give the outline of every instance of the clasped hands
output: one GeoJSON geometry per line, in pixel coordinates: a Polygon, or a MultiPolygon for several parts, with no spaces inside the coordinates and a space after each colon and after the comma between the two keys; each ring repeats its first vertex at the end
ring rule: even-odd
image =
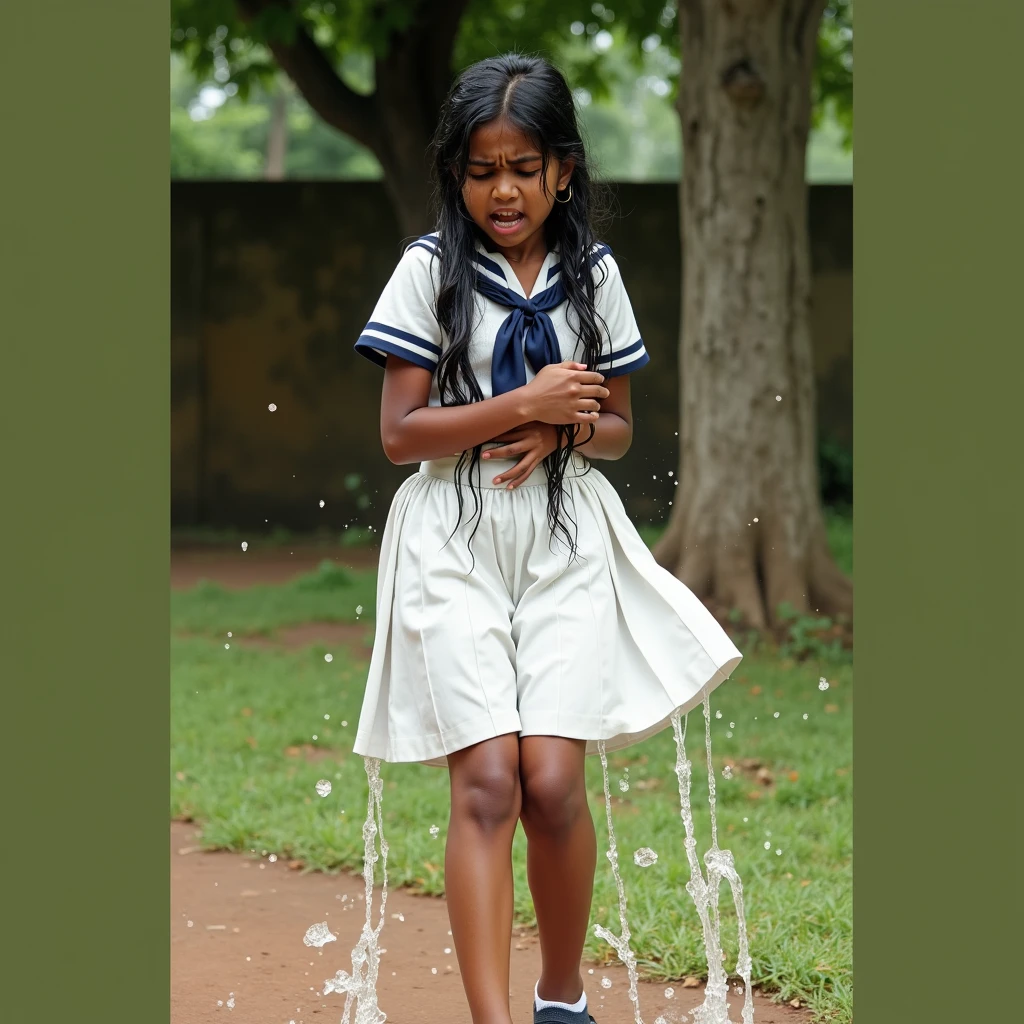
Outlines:
{"type": "Polygon", "coordinates": [[[577,435],[582,424],[592,425],[599,418],[601,401],[611,394],[603,385],[604,375],[588,370],[585,364],[567,360],[561,363],[544,366],[526,387],[531,398],[526,406],[535,417],[485,443],[497,443],[502,447],[482,452],[482,459],[521,457],[516,465],[492,479],[495,485],[506,484],[508,490],[514,489],[549,455],[555,451],[559,444],[558,423],[572,425],[577,435]]]}

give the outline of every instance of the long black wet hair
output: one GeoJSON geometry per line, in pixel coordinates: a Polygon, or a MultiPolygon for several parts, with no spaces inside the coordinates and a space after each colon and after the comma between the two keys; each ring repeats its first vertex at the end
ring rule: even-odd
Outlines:
{"type": "MultiPolygon", "coordinates": [[[[467,211],[462,193],[467,173],[471,135],[475,129],[501,118],[532,139],[542,155],[541,188],[547,189],[546,173],[552,156],[559,160],[574,159],[570,200],[555,202],[543,226],[549,251],[558,245],[562,270],[561,279],[577,323],[571,325],[583,347],[579,361],[594,371],[601,351],[600,316],[595,309],[595,285],[590,257],[595,243],[594,224],[605,220],[608,203],[605,190],[591,179],[590,166],[577,119],[572,93],[561,71],[541,57],[509,53],[479,61],[464,70],[455,81],[443,105],[431,146],[434,212],[439,238],[440,281],[436,298],[436,315],[450,342],[437,366],[441,405],[467,404],[484,398],[471,366],[469,352],[475,310],[476,240],[489,241],[467,211]]],[[[560,445],[545,460],[548,479],[547,517],[552,536],[560,532],[569,543],[570,557],[576,557],[576,538],[563,522],[563,479],[575,447],[593,438],[594,425],[580,441],[574,424],[556,426],[560,445]]],[[[474,471],[479,479],[482,444],[461,454],[454,473],[457,485],[469,455],[468,475],[477,521],[469,540],[470,547],[482,514],[481,494],[473,482],[474,471]]],[[[459,518],[452,536],[462,522],[464,500],[461,486],[457,487],[459,518]]]]}

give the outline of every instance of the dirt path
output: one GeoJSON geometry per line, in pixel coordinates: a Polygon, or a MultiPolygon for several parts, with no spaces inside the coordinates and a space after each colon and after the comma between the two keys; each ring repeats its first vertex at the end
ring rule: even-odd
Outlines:
{"type": "MultiPolygon", "coordinates": [[[[361,875],[301,874],[284,864],[225,852],[201,852],[196,825],[177,822],[171,824],[171,1024],[282,1024],[339,1021],[344,999],[336,994],[321,996],[324,981],[341,968],[351,970],[350,952],[359,936],[365,916],[361,875]],[[302,944],[307,928],[324,921],[338,938],[319,950],[302,944]]],[[[391,1024],[471,1024],[463,988],[453,947],[445,900],[389,889],[381,946],[388,951],[382,955],[378,991],[380,1004],[391,1024]]],[[[591,1011],[600,1024],[626,1024],[633,1021],[626,970],[620,966],[594,967],[582,966],[591,1011]],[[599,983],[604,976],[613,983],[606,991],[599,983]]],[[[513,936],[510,969],[514,1024],[531,1024],[530,1000],[541,962],[536,936],[517,931],[513,936]]],[[[674,997],[666,999],[664,984],[640,983],[640,1007],[646,1024],[663,1014],[669,1022],[689,1020],[685,1012],[701,1003],[704,989],[674,985],[674,997]]],[[[754,995],[756,1024],[799,1024],[808,1020],[807,1014],[754,995]]],[[[733,1019],[739,1020],[742,996],[730,998],[733,1019]]]]}
{"type": "Polygon", "coordinates": [[[376,568],[380,552],[375,548],[329,546],[298,542],[288,547],[260,549],[254,546],[243,552],[240,548],[227,548],[219,546],[172,547],[170,565],[171,589],[189,588],[204,578],[230,589],[240,589],[258,584],[282,584],[299,575],[316,569],[322,561],[329,560],[344,568],[357,569],[376,568]]]}

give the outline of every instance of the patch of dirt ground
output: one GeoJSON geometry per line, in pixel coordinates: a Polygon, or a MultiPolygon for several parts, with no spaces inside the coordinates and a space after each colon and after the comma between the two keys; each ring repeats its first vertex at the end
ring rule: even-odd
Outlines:
{"type": "Polygon", "coordinates": [[[380,551],[374,547],[347,547],[297,543],[291,546],[260,549],[257,545],[244,550],[219,546],[175,546],[171,548],[170,577],[172,589],[186,589],[205,579],[229,589],[240,589],[259,584],[284,584],[297,576],[315,570],[322,561],[328,560],[341,567],[356,570],[376,568],[380,551]]]}
{"type": "MultiPolygon", "coordinates": [[[[226,852],[203,852],[197,825],[173,821],[171,828],[171,1024],[308,1024],[339,1020],[345,998],[336,994],[322,996],[323,983],[340,968],[351,970],[351,950],[358,940],[365,919],[364,886],[361,875],[305,873],[290,869],[286,863],[226,852]],[[311,925],[323,922],[338,939],[319,949],[305,946],[302,939],[311,925]]],[[[378,983],[379,1004],[392,1024],[471,1024],[451,935],[445,899],[389,890],[380,942],[383,952],[378,983]]],[[[626,1024],[633,1020],[625,967],[581,965],[591,1011],[599,1024],[626,1024]],[[604,976],[613,984],[607,991],[599,985],[604,976]]],[[[514,1024],[532,1024],[531,999],[541,962],[537,936],[516,929],[511,940],[511,1005],[514,1024]]],[[[665,998],[666,983],[640,982],[640,1010],[648,1024],[662,1014],[673,1024],[691,1019],[685,1014],[703,1001],[703,987],[673,982],[674,997],[665,998]]],[[[809,1013],[771,1002],[755,991],[756,1024],[807,1024],[809,1013]]],[[[742,995],[730,994],[731,1016],[739,1021],[742,995]]],[[[374,889],[374,927],[379,921],[379,885],[374,889]]]]}

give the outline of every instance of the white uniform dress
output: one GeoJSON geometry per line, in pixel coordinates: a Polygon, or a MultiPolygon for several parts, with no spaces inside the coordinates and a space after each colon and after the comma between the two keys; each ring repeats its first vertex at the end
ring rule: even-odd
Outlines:
{"type": "MultiPolygon", "coordinates": [[[[609,752],[644,739],[666,727],[674,710],[688,711],[731,674],[742,657],[721,626],[683,583],[658,564],[627,516],[618,494],[595,464],[576,452],[564,480],[563,519],[572,533],[577,522],[577,558],[571,561],[565,538],[548,527],[546,472],[543,463],[512,492],[490,482],[518,459],[487,459],[473,479],[482,506],[479,521],[468,478],[468,455],[461,470],[464,505],[461,525],[450,539],[459,517],[454,457],[425,462],[396,490],[382,539],[376,601],[376,631],[354,751],[391,762],[416,762],[445,767],[448,753],[505,733],[556,735],[586,740],[587,754],[597,753],[601,738],[609,752]],[[471,555],[466,544],[475,526],[471,555]]],[[[389,352],[433,371],[446,344],[432,306],[438,278],[435,233],[407,246],[355,349],[382,366],[389,352]]],[[[599,369],[606,377],[631,372],[649,361],[612,252],[601,244],[593,251],[596,308],[609,325],[599,369]]],[[[476,291],[477,313],[469,357],[485,398],[491,397],[491,358],[496,333],[511,310],[476,291]]],[[[479,271],[528,300],[509,262],[477,242],[479,271]]],[[[556,330],[563,359],[580,360],[577,339],[567,320],[568,301],[547,312],[556,330]]],[[[553,284],[560,272],[557,250],[549,253],[532,290],[532,297],[553,284]]],[[[435,372],[429,405],[441,405],[435,372]]]]}

